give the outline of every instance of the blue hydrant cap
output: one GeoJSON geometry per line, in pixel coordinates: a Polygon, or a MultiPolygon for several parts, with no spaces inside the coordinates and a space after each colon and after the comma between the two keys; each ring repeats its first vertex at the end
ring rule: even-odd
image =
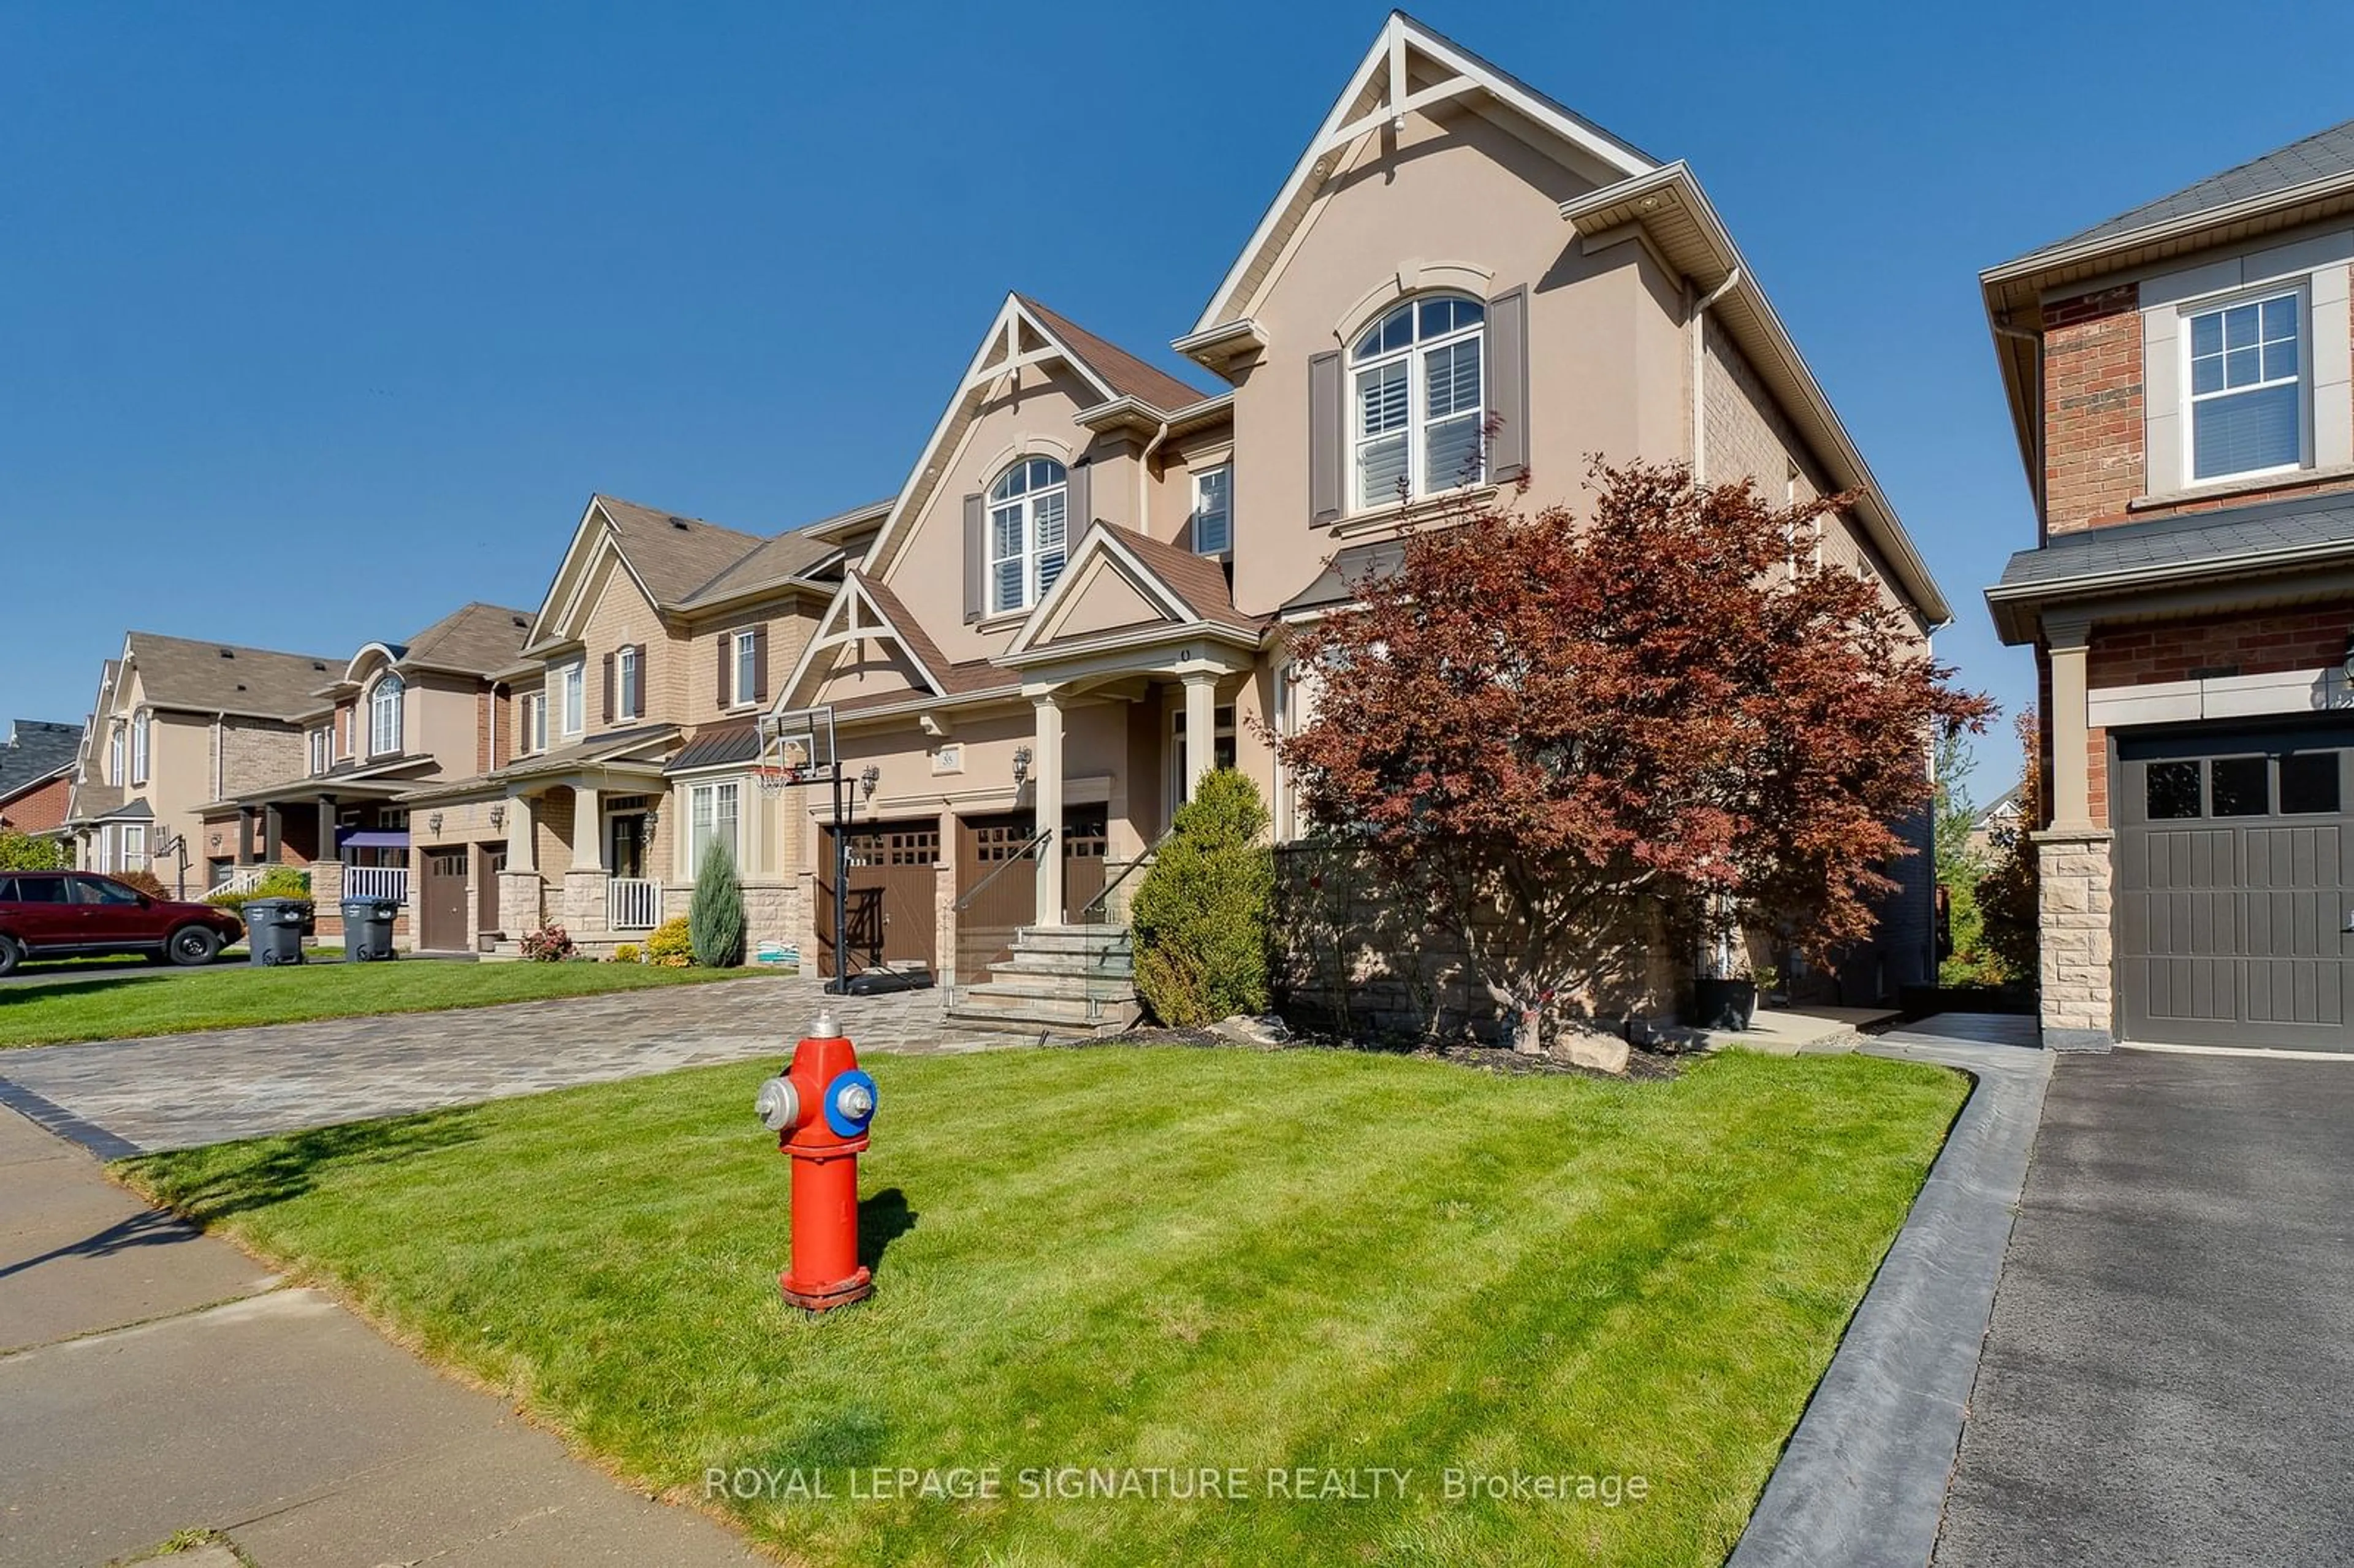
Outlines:
{"type": "Polygon", "coordinates": [[[879,1097],[876,1084],[864,1071],[854,1069],[839,1075],[826,1090],[823,1111],[830,1128],[840,1137],[855,1137],[864,1132],[876,1111],[879,1097]]]}

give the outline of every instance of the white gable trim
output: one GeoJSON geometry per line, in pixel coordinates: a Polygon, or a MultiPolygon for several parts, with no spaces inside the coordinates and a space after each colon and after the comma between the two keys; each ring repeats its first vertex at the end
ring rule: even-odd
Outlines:
{"type": "Polygon", "coordinates": [[[1005,376],[1030,366],[1053,361],[1065,365],[1104,401],[1112,401],[1119,394],[1013,294],[1009,293],[969,364],[956,391],[927,440],[915,465],[860,566],[870,573],[885,577],[890,557],[943,475],[947,463],[944,449],[968,419],[972,403],[982,397],[1005,376]],[[1022,347],[1021,334],[1025,328],[1045,346],[1028,349],[1022,347]]]}
{"type": "Polygon", "coordinates": [[[1627,177],[1656,168],[1656,162],[1521,84],[1488,62],[1400,13],[1392,13],[1192,329],[1180,343],[1213,331],[1242,308],[1239,292],[1257,259],[1272,242],[1287,214],[1306,199],[1310,186],[1331,174],[1348,147],[1363,136],[1446,101],[1481,93],[1627,177]],[[1409,48],[1448,74],[1442,81],[1416,92],[1406,90],[1406,60],[1409,48]],[[1378,85],[1375,107],[1352,116],[1350,111],[1378,85]]]}
{"type": "Polygon", "coordinates": [[[658,600],[620,550],[618,535],[598,497],[591,497],[527,635],[521,656],[528,658],[550,646],[572,640],[568,633],[583,609],[582,598],[595,579],[601,555],[608,552],[650,606],[659,610],[658,600]]]}
{"type": "Polygon", "coordinates": [[[1000,658],[1003,660],[1026,652],[1051,637],[1051,630],[1067,602],[1084,590],[1082,578],[1090,581],[1103,569],[1114,569],[1175,625],[1196,625],[1201,619],[1105,524],[1095,524],[1090,526],[1060,577],[1022,624],[1000,658]]]}
{"type": "MultiPolygon", "coordinates": [[[[946,695],[945,683],[924,661],[890,618],[875,600],[860,577],[854,572],[829,605],[787,680],[781,684],[770,712],[782,713],[801,705],[794,700],[803,694],[803,683],[819,677],[817,666],[822,656],[833,650],[859,641],[888,639],[929,687],[932,696],[946,695]]],[[[832,661],[828,660],[825,673],[831,674],[832,661]]]]}

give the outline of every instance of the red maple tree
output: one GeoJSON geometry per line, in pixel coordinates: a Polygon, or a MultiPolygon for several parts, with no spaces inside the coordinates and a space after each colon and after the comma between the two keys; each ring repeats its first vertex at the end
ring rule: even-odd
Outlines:
{"type": "Polygon", "coordinates": [[[1872,933],[1874,898],[1894,885],[1883,869],[1909,849],[1893,825],[1926,803],[1932,727],[1980,729],[1991,704],[1957,688],[1874,583],[1811,560],[1815,521],[1852,503],[1847,495],[1774,508],[1746,484],[1696,486],[1681,465],[1596,464],[1593,516],[1484,504],[1408,533],[1398,569],[1352,584],[1357,603],[1309,628],[1293,644],[1314,693],[1310,720],[1276,746],[1320,827],[1365,850],[1528,1019],[1557,1001],[1586,1011],[1641,990],[1651,947],[1664,938],[1696,948],[1711,926],[1772,930],[1817,960],[1872,933]]]}

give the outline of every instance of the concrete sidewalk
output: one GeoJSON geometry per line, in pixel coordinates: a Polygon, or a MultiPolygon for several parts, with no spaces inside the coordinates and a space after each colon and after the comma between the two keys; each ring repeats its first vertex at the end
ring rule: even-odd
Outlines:
{"type": "Polygon", "coordinates": [[[15,1115],[0,1114],[0,1562],[99,1565],[197,1526],[221,1530],[264,1568],[355,1568],[429,1561],[437,1565],[611,1564],[740,1565],[763,1562],[722,1526],[694,1512],[652,1502],[567,1457],[559,1440],[522,1422],[503,1401],[439,1376],[317,1292],[286,1287],[237,1250],[150,1210],[105,1180],[89,1156],[15,1115]]]}

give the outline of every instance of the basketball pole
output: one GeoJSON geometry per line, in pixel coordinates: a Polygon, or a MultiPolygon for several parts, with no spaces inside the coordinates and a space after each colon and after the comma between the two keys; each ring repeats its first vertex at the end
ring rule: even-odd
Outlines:
{"type": "Polygon", "coordinates": [[[833,947],[836,973],[827,989],[827,994],[846,996],[849,975],[846,939],[846,876],[849,862],[848,825],[844,820],[844,791],[843,772],[837,753],[832,767],[832,810],[834,829],[833,947]]]}

